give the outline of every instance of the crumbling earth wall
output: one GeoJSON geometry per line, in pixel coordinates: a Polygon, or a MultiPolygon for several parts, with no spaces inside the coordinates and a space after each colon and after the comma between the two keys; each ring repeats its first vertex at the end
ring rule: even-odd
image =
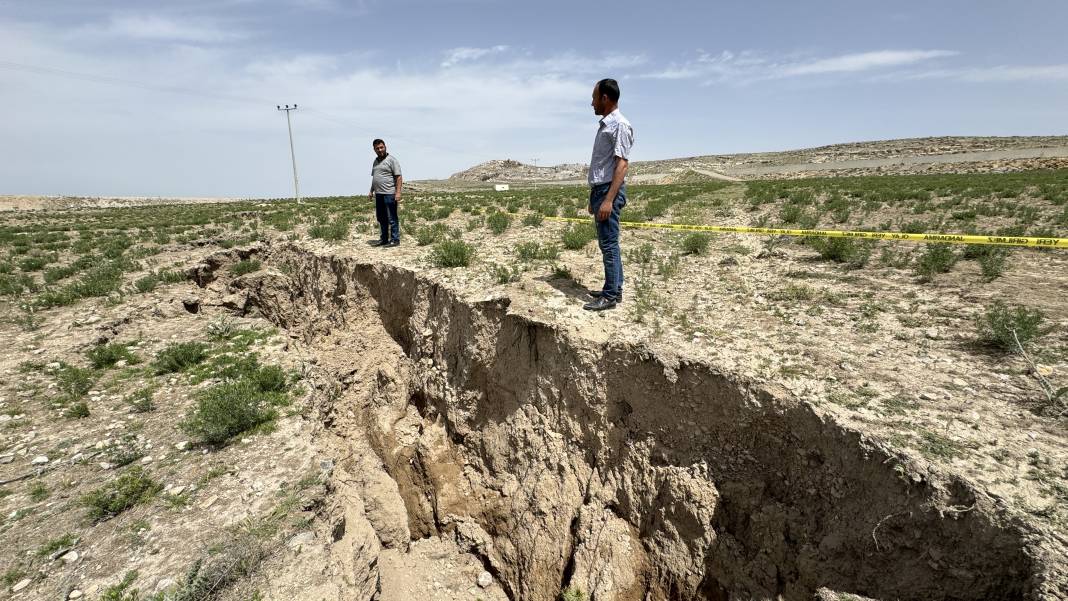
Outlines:
{"type": "MultiPolygon", "coordinates": [[[[256,311],[292,334],[321,374],[319,416],[347,474],[361,474],[362,508],[386,547],[433,534],[451,535],[479,553],[513,599],[549,601],[570,585],[588,592],[594,600],[727,599],[811,599],[821,587],[878,599],[1040,599],[1064,595],[1064,546],[1005,505],[957,476],[899,454],[828,417],[776,387],[743,379],[703,363],[669,362],[643,347],[594,344],[508,311],[507,298],[473,302],[413,271],[279,244],[256,251],[272,269],[229,282],[228,302],[243,311],[256,311]]],[[[224,259],[202,265],[198,279],[206,286],[224,259]]]]}

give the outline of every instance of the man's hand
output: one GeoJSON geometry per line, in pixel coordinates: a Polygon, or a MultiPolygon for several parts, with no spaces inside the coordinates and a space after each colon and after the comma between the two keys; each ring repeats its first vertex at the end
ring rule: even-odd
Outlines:
{"type": "Polygon", "coordinates": [[[398,193],[396,194],[395,195],[395,202],[398,203],[401,201],[401,195],[402,194],[398,193]]]}
{"type": "Polygon", "coordinates": [[[599,207],[597,213],[597,221],[604,221],[608,219],[611,214],[612,210],[612,202],[606,197],[599,207]]]}
{"type": "Polygon", "coordinates": [[[372,192],[370,192],[368,196],[370,202],[374,203],[375,201],[374,193],[372,192]]]}

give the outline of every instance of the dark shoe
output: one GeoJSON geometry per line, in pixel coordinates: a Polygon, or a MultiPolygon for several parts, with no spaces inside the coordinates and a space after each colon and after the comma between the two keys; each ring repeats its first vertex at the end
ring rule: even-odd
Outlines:
{"type": "Polygon", "coordinates": [[[400,245],[400,241],[398,240],[392,240],[388,245],[388,246],[395,247],[400,245]]]}
{"type": "Polygon", "coordinates": [[[386,241],[379,241],[371,244],[374,247],[381,247],[388,246],[390,242],[386,241]]]}
{"type": "Polygon", "coordinates": [[[599,297],[594,301],[587,303],[583,306],[583,309],[591,311],[600,311],[610,309],[616,306],[617,301],[604,297],[599,297]]]}
{"type": "MultiPolygon", "coordinates": [[[[602,291],[591,291],[587,294],[593,298],[601,298],[603,293],[602,291]]],[[[618,303],[623,301],[623,296],[621,293],[616,300],[617,304],[618,303]]]]}

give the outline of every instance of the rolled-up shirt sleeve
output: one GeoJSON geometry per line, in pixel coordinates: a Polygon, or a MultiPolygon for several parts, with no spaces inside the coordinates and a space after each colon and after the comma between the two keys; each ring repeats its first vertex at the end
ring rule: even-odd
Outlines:
{"type": "Polygon", "coordinates": [[[631,150],[634,140],[633,128],[623,123],[618,123],[616,130],[614,153],[615,156],[629,161],[631,150]]]}

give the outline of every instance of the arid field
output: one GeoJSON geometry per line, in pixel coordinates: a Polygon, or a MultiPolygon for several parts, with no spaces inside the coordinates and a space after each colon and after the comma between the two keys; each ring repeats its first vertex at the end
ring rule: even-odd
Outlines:
{"type": "MultiPolygon", "coordinates": [[[[0,220],[0,454],[0,584],[11,599],[379,599],[550,600],[787,599],[1068,599],[1068,250],[822,238],[721,235],[662,229],[624,229],[625,300],[604,314],[582,311],[588,291],[601,288],[602,266],[592,225],[553,221],[557,217],[586,217],[586,192],[569,168],[510,179],[498,164],[443,182],[417,182],[401,203],[402,246],[372,248],[378,229],[365,196],[183,203],[10,198],[0,220]]],[[[743,159],[637,164],[623,221],[1068,238],[1068,167],[1041,149],[1068,147],[1063,137],[1021,143],[1014,139],[941,139],[940,153],[908,141],[743,159]]]]}

